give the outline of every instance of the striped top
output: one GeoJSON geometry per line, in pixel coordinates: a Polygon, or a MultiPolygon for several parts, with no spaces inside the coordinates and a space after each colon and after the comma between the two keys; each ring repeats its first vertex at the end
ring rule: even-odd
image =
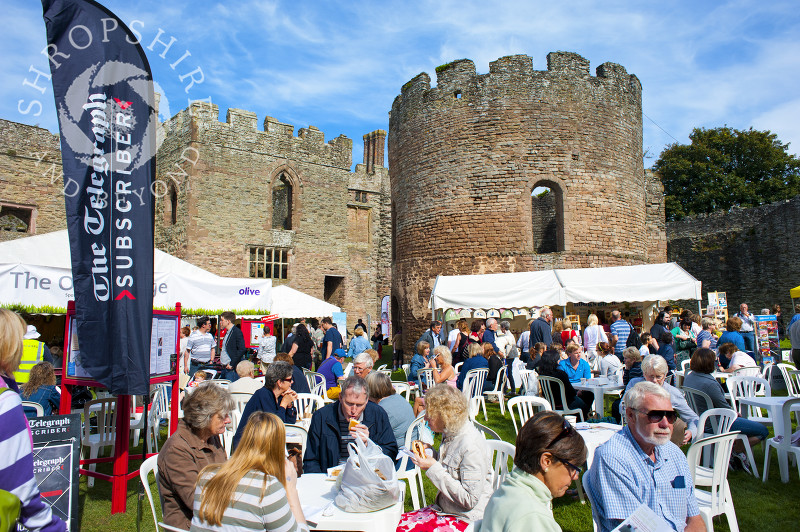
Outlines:
{"type": "Polygon", "coordinates": [[[306,526],[296,522],[288,503],[286,493],[281,483],[273,476],[266,476],[267,486],[262,500],[261,493],[265,475],[259,471],[250,471],[240,481],[232,498],[224,512],[221,526],[213,526],[200,519],[198,515],[202,498],[202,490],[214,473],[205,472],[198,479],[194,502],[194,516],[191,523],[190,532],[243,532],[256,530],[282,532],[307,531],[306,526]]]}
{"type": "Polygon", "coordinates": [[[0,394],[0,488],[17,496],[21,502],[21,523],[31,531],[55,532],[66,531],[66,524],[52,513],[50,506],[41,499],[36,479],[33,472],[32,436],[23,411],[16,383],[10,378],[2,376],[0,387],[7,387],[12,390],[0,394]]]}

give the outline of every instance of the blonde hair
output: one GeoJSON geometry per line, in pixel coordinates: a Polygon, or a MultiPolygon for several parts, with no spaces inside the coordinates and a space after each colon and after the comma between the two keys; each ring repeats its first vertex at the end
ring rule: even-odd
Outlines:
{"type": "Polygon", "coordinates": [[[354,336],[365,336],[366,334],[364,330],[360,326],[355,328],[354,328],[353,332],[354,336]]]}
{"type": "Polygon", "coordinates": [[[224,512],[236,496],[236,487],[246,473],[257,470],[265,475],[261,489],[261,499],[265,496],[268,476],[272,476],[285,487],[285,424],[274,414],[263,412],[255,412],[249,418],[241,439],[234,453],[228,461],[222,464],[215,464],[205,467],[200,473],[200,477],[207,473],[213,473],[213,477],[208,480],[202,490],[200,507],[198,517],[212,526],[221,526],[224,512]]]}
{"type": "Polygon", "coordinates": [[[598,325],[598,317],[593,313],[588,316],[587,321],[587,325],[590,326],[598,325]]]}
{"type": "Polygon", "coordinates": [[[435,347],[433,351],[434,356],[442,356],[442,357],[447,365],[452,365],[452,354],[450,350],[447,346],[443,345],[438,345],[440,346],[435,347]]]}
{"type": "Polygon", "coordinates": [[[553,332],[559,333],[563,331],[564,327],[563,320],[556,320],[553,326],[553,332]]]}
{"type": "Polygon", "coordinates": [[[372,359],[373,365],[378,362],[380,356],[376,350],[374,349],[368,349],[363,352],[369,355],[372,359]]]}
{"type": "Polygon", "coordinates": [[[10,377],[19,367],[23,352],[23,339],[26,329],[26,325],[23,319],[16,313],[7,309],[0,309],[0,371],[10,377]]]}
{"type": "Polygon", "coordinates": [[[472,358],[479,355],[483,357],[483,349],[480,343],[475,342],[468,345],[467,351],[468,357],[466,358],[472,358]]]}
{"type": "Polygon", "coordinates": [[[463,393],[452,386],[443,383],[430,388],[425,397],[425,403],[427,415],[438,420],[442,423],[445,433],[456,433],[468,420],[468,405],[467,400],[463,393]]]}
{"type": "Polygon", "coordinates": [[[56,379],[53,365],[48,362],[40,362],[33,366],[30,372],[28,381],[21,386],[21,391],[24,396],[29,397],[42,386],[51,385],[56,385],[56,379]]]}

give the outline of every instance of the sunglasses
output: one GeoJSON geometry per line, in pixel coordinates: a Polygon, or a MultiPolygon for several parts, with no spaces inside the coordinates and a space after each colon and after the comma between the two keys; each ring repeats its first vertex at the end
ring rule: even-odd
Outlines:
{"type": "Polygon", "coordinates": [[[550,444],[545,447],[550,448],[554,445],[559,441],[565,437],[571,435],[575,433],[575,430],[567,420],[565,420],[562,426],[562,430],[559,434],[550,444]]]}
{"type": "Polygon", "coordinates": [[[579,476],[581,472],[581,468],[562,458],[554,456],[554,458],[563,464],[569,469],[570,473],[579,476]]]}
{"type": "Polygon", "coordinates": [[[294,381],[293,377],[290,377],[282,380],[285,382],[290,382],[290,383],[294,381]]]}
{"type": "Polygon", "coordinates": [[[632,410],[635,410],[646,415],[649,422],[652,423],[659,423],[662,418],[666,417],[668,422],[673,425],[677,418],[677,413],[673,410],[653,410],[646,412],[638,409],[632,408],[632,410]]]}

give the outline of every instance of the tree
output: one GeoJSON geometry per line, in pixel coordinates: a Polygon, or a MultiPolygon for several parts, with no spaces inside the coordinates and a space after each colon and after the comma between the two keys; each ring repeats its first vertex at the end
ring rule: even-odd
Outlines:
{"type": "Polygon", "coordinates": [[[700,213],[708,213],[718,210],[728,210],[734,207],[750,207],[792,197],[800,193],[800,159],[788,153],[789,144],[783,144],[771,131],[737,130],[726,126],[712,129],[695,128],[690,136],[691,144],[683,145],[676,143],[666,147],[653,167],[661,176],[665,191],[665,206],[667,220],[674,220],[700,213]]]}

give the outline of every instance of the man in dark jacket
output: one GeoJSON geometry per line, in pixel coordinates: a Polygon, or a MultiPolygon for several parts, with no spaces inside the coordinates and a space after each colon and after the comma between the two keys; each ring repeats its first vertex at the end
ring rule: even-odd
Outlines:
{"type": "Polygon", "coordinates": [[[225,367],[225,379],[233,382],[238,379],[238,375],[235,370],[239,362],[244,359],[247,352],[242,331],[234,324],[236,317],[234,313],[228,311],[222,313],[220,317],[220,325],[226,329],[225,335],[222,341],[222,347],[220,351],[220,361],[225,367]]]}
{"type": "Polygon", "coordinates": [[[348,456],[348,444],[357,437],[366,443],[367,438],[381,447],[384,453],[395,461],[398,450],[397,442],[386,412],[377,404],[369,401],[368,392],[365,380],[355,375],[344,380],[339,400],[327,405],[313,414],[308,433],[307,445],[303,462],[303,471],[307,473],[320,473],[343,462],[348,456]],[[350,428],[350,419],[359,423],[350,428]]]}
{"type": "Polygon", "coordinates": [[[532,347],[536,342],[542,342],[549,348],[553,342],[551,325],[553,318],[552,309],[546,308],[541,311],[540,317],[532,322],[530,326],[530,332],[529,343],[532,347]]]}
{"type": "Polygon", "coordinates": [[[432,353],[435,347],[442,344],[441,339],[439,335],[442,328],[442,322],[435,320],[431,322],[429,329],[425,331],[417,341],[415,345],[415,352],[417,352],[417,346],[420,342],[424,341],[429,344],[431,352],[432,353]]]}

